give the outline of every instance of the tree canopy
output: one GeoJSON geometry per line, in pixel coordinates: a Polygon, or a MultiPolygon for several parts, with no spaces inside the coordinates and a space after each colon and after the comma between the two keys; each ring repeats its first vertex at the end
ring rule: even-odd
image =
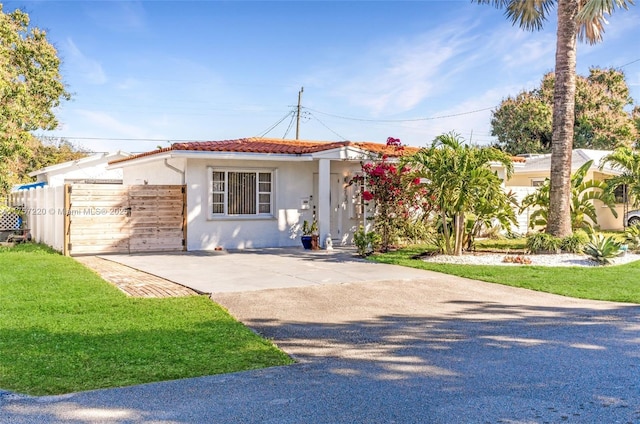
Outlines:
{"type": "Polygon", "coordinates": [[[45,31],[30,26],[29,15],[19,10],[4,14],[0,3],[0,117],[0,190],[7,191],[9,183],[8,177],[9,173],[8,164],[18,156],[28,153],[29,144],[32,139],[31,130],[53,130],[59,125],[53,111],[63,100],[71,98],[66,90],[60,72],[60,63],[55,47],[48,42],[45,31]]]}
{"type": "MultiPolygon", "coordinates": [[[[577,76],[576,84],[575,113],[573,148],[586,148],[608,150],[637,143],[640,137],[638,114],[638,106],[632,111],[626,111],[633,103],[623,71],[613,69],[602,69],[593,67],[587,77],[577,76]]],[[[551,151],[554,78],[554,73],[548,73],[542,79],[539,87],[529,91],[524,91],[516,96],[505,99],[493,113],[492,122],[492,135],[499,137],[495,147],[514,155],[526,153],[547,153],[551,151]]]]}
{"type": "Polygon", "coordinates": [[[49,166],[86,157],[91,152],[81,147],[77,146],[65,139],[59,139],[51,137],[31,137],[25,144],[25,148],[18,153],[7,159],[1,164],[3,189],[0,193],[0,197],[5,196],[13,185],[30,182],[34,179],[28,176],[29,173],[49,166]]]}

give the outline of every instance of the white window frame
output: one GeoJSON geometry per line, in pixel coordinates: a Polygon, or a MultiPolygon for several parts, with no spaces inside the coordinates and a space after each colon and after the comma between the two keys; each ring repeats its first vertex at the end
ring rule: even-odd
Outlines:
{"type": "Polygon", "coordinates": [[[240,219],[245,219],[249,220],[256,219],[273,219],[275,207],[275,198],[277,170],[272,168],[247,168],[225,167],[207,166],[208,193],[208,211],[207,215],[209,220],[231,219],[235,220],[240,219]],[[229,173],[256,173],[255,200],[254,198],[256,214],[228,214],[229,177],[229,173]],[[213,172],[220,172],[224,173],[224,186],[222,191],[216,191],[215,194],[223,194],[223,213],[213,213],[214,200],[213,202],[214,193],[213,172]],[[270,180],[271,188],[270,192],[260,191],[260,174],[270,174],[271,182],[270,180]],[[260,205],[267,204],[260,201],[260,194],[270,194],[269,213],[260,213],[260,205]]]}

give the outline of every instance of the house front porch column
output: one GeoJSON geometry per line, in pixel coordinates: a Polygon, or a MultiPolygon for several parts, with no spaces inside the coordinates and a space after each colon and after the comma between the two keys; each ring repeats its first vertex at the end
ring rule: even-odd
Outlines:
{"type": "Polygon", "coordinates": [[[317,218],[319,234],[319,244],[324,248],[325,240],[330,228],[330,214],[331,210],[330,201],[330,159],[319,159],[318,170],[318,185],[317,218]]]}

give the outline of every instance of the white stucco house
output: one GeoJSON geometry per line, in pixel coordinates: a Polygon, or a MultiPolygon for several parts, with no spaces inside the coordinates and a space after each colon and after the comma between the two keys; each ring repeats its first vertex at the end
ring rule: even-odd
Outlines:
{"type": "MultiPolygon", "coordinates": [[[[186,185],[186,250],[236,249],[299,246],[303,221],[317,220],[321,246],[330,237],[334,245],[351,243],[353,233],[363,221],[357,188],[349,183],[352,177],[361,171],[361,161],[378,158],[380,154],[395,156],[396,152],[385,144],[361,142],[333,142],[289,140],[266,138],[247,138],[234,140],[176,143],[168,147],[111,161],[109,169],[122,171],[124,185],[186,185]]],[[[411,152],[417,149],[406,148],[404,152],[411,152]]]]}
{"type": "Polygon", "coordinates": [[[31,177],[36,177],[36,181],[34,184],[46,185],[54,187],[66,184],[80,183],[87,184],[93,183],[110,184],[121,184],[123,179],[122,173],[122,169],[107,169],[109,162],[115,160],[122,159],[131,155],[128,153],[119,151],[111,153],[96,153],[83,158],[53,165],[46,167],[28,174],[31,177]]]}

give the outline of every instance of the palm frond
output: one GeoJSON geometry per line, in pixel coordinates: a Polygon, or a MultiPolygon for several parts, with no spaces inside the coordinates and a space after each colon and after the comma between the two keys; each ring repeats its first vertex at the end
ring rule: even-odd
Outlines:
{"type": "Polygon", "coordinates": [[[542,29],[543,25],[546,20],[549,13],[553,8],[556,2],[552,0],[515,0],[507,2],[505,14],[512,23],[516,24],[521,28],[530,31],[536,31],[542,29]]]}
{"type": "Polygon", "coordinates": [[[616,8],[621,8],[628,9],[628,5],[633,5],[633,0],[582,0],[579,11],[576,17],[579,24],[578,40],[585,41],[592,45],[602,41],[604,30],[604,26],[608,23],[604,14],[611,15],[616,8]]]}

